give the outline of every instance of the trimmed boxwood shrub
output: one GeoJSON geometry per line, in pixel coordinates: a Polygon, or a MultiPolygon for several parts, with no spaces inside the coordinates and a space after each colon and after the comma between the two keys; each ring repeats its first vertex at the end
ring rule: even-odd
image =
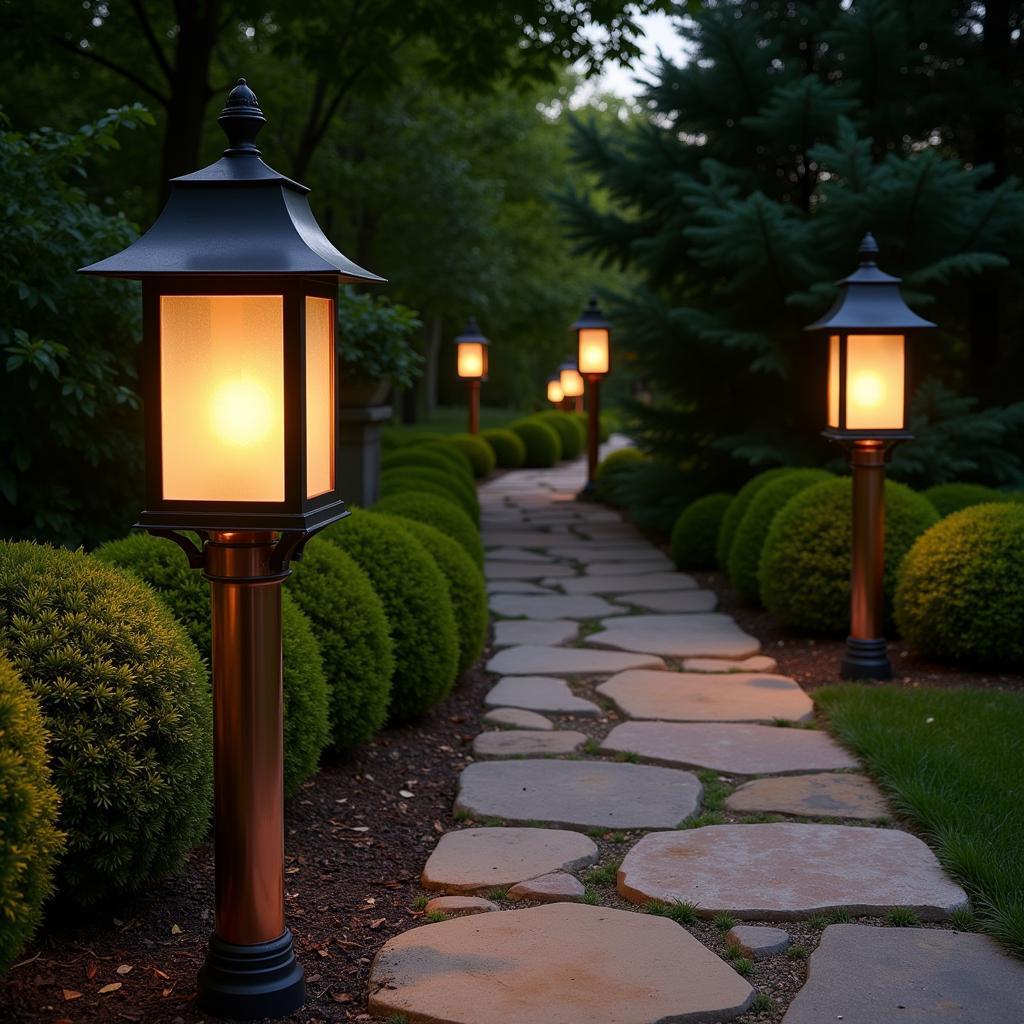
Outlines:
{"type": "Polygon", "coordinates": [[[497,467],[513,469],[522,467],[526,458],[526,450],[525,445],[521,438],[511,430],[498,428],[484,431],[480,435],[484,441],[490,445],[494,453],[497,467]]]}
{"type": "Polygon", "coordinates": [[[728,560],[735,534],[751,502],[759,490],[768,483],[791,471],[791,467],[778,467],[762,472],[749,480],[741,487],[724,516],[716,546],[716,561],[723,572],[728,570],[728,560]]]}
{"type": "MultiPolygon", "coordinates": [[[[795,495],[775,516],[764,545],[758,571],[761,596],[766,608],[786,625],[819,633],[843,635],[848,631],[850,611],[851,519],[852,481],[847,477],[820,482],[795,495]]],[[[889,613],[901,562],[917,537],[939,519],[930,502],[901,483],[885,481],[885,601],[889,613]]]]}
{"type": "Polygon", "coordinates": [[[432,525],[459,543],[467,553],[478,568],[482,568],[484,559],[484,548],[478,529],[462,509],[447,496],[443,497],[417,491],[410,491],[383,498],[373,506],[373,510],[432,525]]]}
{"type": "MultiPolygon", "coordinates": [[[[286,582],[286,594],[302,609],[310,623],[323,660],[328,708],[324,717],[329,726],[329,741],[336,751],[349,751],[369,741],[382,726],[387,716],[395,664],[394,651],[384,606],[363,570],[341,548],[318,536],[308,541],[301,561],[291,563],[292,573],[286,582]]],[[[286,753],[288,744],[286,704],[286,753]]]]}
{"type": "Polygon", "coordinates": [[[758,570],[762,549],[774,517],[795,494],[819,482],[832,478],[832,474],[820,469],[795,469],[779,476],[763,485],[754,496],[735,533],[727,565],[727,575],[741,602],[758,607],[761,602],[758,570]]]}
{"type": "Polygon", "coordinates": [[[561,457],[561,442],[559,436],[552,427],[540,420],[529,418],[512,423],[509,428],[522,440],[525,448],[525,457],[524,466],[531,468],[548,468],[554,466],[561,457]]]}
{"type": "Polygon", "coordinates": [[[402,448],[385,455],[381,463],[382,471],[408,467],[415,468],[429,468],[448,475],[453,473],[469,486],[474,486],[471,468],[463,461],[450,459],[447,453],[432,446],[423,445],[412,448],[402,448]]]}
{"type": "Polygon", "coordinates": [[[352,557],[368,576],[375,591],[383,603],[394,645],[395,663],[389,717],[394,722],[409,721],[421,716],[449,693],[456,677],[458,661],[458,637],[446,580],[423,545],[396,518],[371,511],[355,510],[348,518],[327,528],[321,536],[338,545],[352,557]]]}
{"type": "Polygon", "coordinates": [[[629,471],[641,463],[647,461],[647,456],[638,448],[630,446],[618,449],[605,457],[598,465],[596,474],[595,487],[600,498],[605,501],[613,502],[615,498],[614,492],[615,478],[621,474],[629,471]]]}
{"type": "Polygon", "coordinates": [[[0,656],[0,974],[11,965],[31,938],[41,920],[43,904],[52,890],[52,879],[55,860],[63,844],[63,837],[57,829],[58,795],[52,783],[46,747],[47,738],[39,706],[10,663],[0,656]]]}
{"type": "Polygon", "coordinates": [[[1010,500],[1005,493],[979,484],[955,482],[933,486],[922,492],[923,496],[931,502],[942,518],[962,509],[972,506],[1010,500]]]}
{"type": "Polygon", "coordinates": [[[917,539],[901,566],[895,600],[895,620],[905,639],[923,654],[986,667],[1024,669],[1024,505],[1004,502],[973,506],[948,516],[917,539]]]}
{"type": "Polygon", "coordinates": [[[483,573],[459,544],[436,528],[425,523],[401,518],[402,523],[426,548],[446,579],[451,600],[459,639],[459,656],[458,671],[460,675],[474,665],[482,653],[486,642],[489,620],[487,592],[483,573]]]}
{"type": "Polygon", "coordinates": [[[58,825],[67,835],[66,851],[58,869],[58,891],[67,901],[83,906],[141,891],[182,866],[186,854],[206,834],[212,797],[212,713],[207,673],[195,645],[156,594],[136,577],[84,554],[22,542],[0,544],[0,645],[40,704],[49,734],[54,783],[62,799],[58,825]]]}
{"type": "Polygon", "coordinates": [[[715,568],[715,547],[723,516],[734,496],[728,493],[716,492],[704,496],[687,505],[677,518],[671,533],[671,556],[678,569],[704,570],[715,568]]]}
{"type": "Polygon", "coordinates": [[[556,410],[548,410],[534,415],[532,418],[549,426],[558,434],[561,444],[561,455],[563,459],[572,459],[579,455],[585,443],[586,435],[581,433],[578,424],[574,419],[572,414],[556,410]]]}
{"type": "Polygon", "coordinates": [[[473,467],[469,458],[457,445],[452,443],[447,436],[439,435],[437,439],[416,445],[419,450],[427,450],[444,458],[470,482],[474,480],[473,467]]]}
{"type": "MultiPolygon", "coordinates": [[[[444,489],[476,523],[479,519],[479,502],[473,485],[467,483],[454,473],[424,467],[401,466],[383,471],[381,475],[382,488],[386,481],[391,486],[396,480],[407,486],[407,489],[416,489],[408,485],[418,481],[444,489]]],[[[389,493],[396,493],[390,486],[389,493]]]]}
{"type": "Polygon", "coordinates": [[[493,471],[495,467],[495,454],[490,445],[479,436],[466,433],[451,435],[447,440],[466,456],[471,464],[474,477],[480,479],[488,477],[493,471]]]}

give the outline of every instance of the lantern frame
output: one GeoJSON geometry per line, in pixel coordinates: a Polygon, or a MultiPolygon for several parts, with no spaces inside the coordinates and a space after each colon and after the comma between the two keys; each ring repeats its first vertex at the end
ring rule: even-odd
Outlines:
{"type": "Polygon", "coordinates": [[[611,346],[612,324],[604,316],[599,306],[596,294],[590,296],[588,303],[576,321],[568,328],[576,333],[577,343],[577,357],[576,364],[578,372],[586,379],[598,379],[605,376],[611,372],[611,346]],[[585,362],[582,358],[583,332],[588,330],[599,330],[605,332],[605,369],[601,371],[584,371],[578,369],[585,362]]]}
{"type": "Polygon", "coordinates": [[[490,341],[482,334],[475,317],[470,317],[464,330],[454,338],[453,343],[456,348],[456,372],[460,380],[471,382],[484,382],[488,381],[489,365],[489,349],[490,341]],[[462,345],[479,345],[481,350],[481,373],[472,375],[462,374],[459,367],[462,345]]]}
{"type": "Polygon", "coordinates": [[[559,364],[559,378],[565,398],[570,398],[575,399],[579,398],[584,394],[585,386],[585,382],[582,375],[580,374],[576,360],[572,359],[568,359],[559,364]],[[574,373],[579,380],[579,389],[569,392],[566,388],[564,376],[570,372],[574,373]]]}

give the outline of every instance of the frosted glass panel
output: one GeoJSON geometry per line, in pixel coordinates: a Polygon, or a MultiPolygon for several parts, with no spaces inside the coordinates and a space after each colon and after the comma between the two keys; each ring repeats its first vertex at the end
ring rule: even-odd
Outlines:
{"type": "Polygon", "coordinates": [[[457,345],[457,373],[462,378],[481,378],[485,372],[483,345],[479,343],[464,342],[457,345]]]}
{"type": "Polygon", "coordinates": [[[827,400],[828,404],[828,427],[839,428],[840,387],[839,342],[839,336],[830,336],[829,343],[828,388],[827,400]]]}
{"type": "Polygon", "coordinates": [[[576,369],[564,369],[560,371],[560,383],[565,397],[576,397],[581,396],[584,392],[584,382],[582,377],[576,369]]]}
{"type": "Polygon", "coordinates": [[[305,362],[306,458],[307,498],[312,498],[334,490],[335,459],[334,454],[334,304],[332,299],[307,296],[305,302],[306,333],[305,338],[305,362]]]}
{"type": "Polygon", "coordinates": [[[852,430],[883,429],[901,430],[904,425],[904,337],[900,335],[850,335],[847,342],[846,427],[852,430]]]}
{"type": "Polygon", "coordinates": [[[604,374],[608,372],[609,366],[609,332],[603,328],[588,328],[580,330],[578,348],[578,369],[581,374],[604,374]]]}

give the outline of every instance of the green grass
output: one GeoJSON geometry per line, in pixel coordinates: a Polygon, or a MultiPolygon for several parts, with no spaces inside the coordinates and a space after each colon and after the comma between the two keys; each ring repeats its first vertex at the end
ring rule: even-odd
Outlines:
{"type": "MultiPolygon", "coordinates": [[[[468,408],[464,405],[438,407],[433,415],[415,424],[390,425],[383,427],[382,434],[385,448],[400,446],[420,434],[453,434],[466,432],[468,428],[468,408]]],[[[482,406],[480,412],[480,430],[504,427],[530,414],[525,412],[482,406]]]]}
{"type": "Polygon", "coordinates": [[[722,782],[717,772],[708,768],[699,772],[698,776],[703,786],[703,792],[702,801],[706,811],[718,812],[724,808],[725,801],[731,790],[731,787],[722,782]]]}
{"type": "Polygon", "coordinates": [[[916,926],[920,923],[917,914],[912,908],[900,907],[891,907],[885,916],[885,922],[888,926],[895,927],[912,927],[916,926]]]}
{"type": "Polygon", "coordinates": [[[773,1000],[767,993],[759,992],[755,996],[749,1008],[753,1012],[769,1012],[775,1010],[775,1005],[773,1000]]]}
{"type": "Polygon", "coordinates": [[[649,900],[644,906],[644,912],[653,915],[667,917],[681,924],[693,924],[698,918],[697,908],[692,904],[686,901],[665,902],[658,900],[649,900]]]}
{"type": "Polygon", "coordinates": [[[429,896],[421,894],[414,898],[412,906],[414,910],[424,910],[430,898],[429,896]]]}
{"type": "Polygon", "coordinates": [[[1019,954],[1024,954],[1024,860],[1020,855],[1024,825],[1024,695],[990,690],[910,690],[844,685],[815,690],[815,699],[829,716],[836,735],[867,762],[868,767],[892,799],[898,811],[913,820],[935,849],[941,862],[969,894],[978,926],[1019,954]]]}
{"type": "Polygon", "coordinates": [[[737,973],[746,978],[750,976],[753,972],[754,965],[752,959],[741,957],[734,960],[732,964],[737,973]]]}
{"type": "Polygon", "coordinates": [[[591,868],[586,874],[585,881],[587,884],[598,885],[614,885],[617,879],[617,875],[618,869],[621,864],[621,859],[615,859],[603,865],[591,868]]]}
{"type": "Polygon", "coordinates": [[[588,738],[585,742],[582,749],[583,753],[590,755],[596,755],[600,753],[601,745],[599,741],[593,738],[588,738]]]}
{"type": "Polygon", "coordinates": [[[723,932],[727,932],[738,924],[737,919],[727,912],[721,912],[714,915],[712,919],[712,923],[716,929],[723,932]]]}
{"type": "Polygon", "coordinates": [[[792,959],[806,959],[809,954],[807,948],[799,944],[790,946],[786,951],[786,956],[792,959]]]}
{"type": "Polygon", "coordinates": [[[489,890],[486,894],[486,898],[492,901],[498,901],[503,900],[507,897],[508,889],[510,887],[497,887],[489,890]]]}
{"type": "Polygon", "coordinates": [[[423,920],[427,923],[439,923],[447,920],[447,915],[442,911],[435,910],[426,913],[423,920]]]}

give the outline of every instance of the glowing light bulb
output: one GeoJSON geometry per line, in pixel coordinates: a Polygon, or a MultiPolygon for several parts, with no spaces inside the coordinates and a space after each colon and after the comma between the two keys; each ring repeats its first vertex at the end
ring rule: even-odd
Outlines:
{"type": "Polygon", "coordinates": [[[552,380],[547,383],[547,398],[549,402],[556,403],[560,403],[565,397],[559,380],[552,380]]]}
{"type": "Polygon", "coordinates": [[[259,444],[267,438],[274,424],[274,406],[269,392],[261,382],[250,377],[227,380],[217,388],[211,399],[211,423],[216,436],[225,443],[237,447],[247,447],[259,444]]]}
{"type": "Polygon", "coordinates": [[[854,376],[852,381],[851,393],[854,403],[859,407],[865,409],[874,409],[882,405],[886,397],[886,384],[880,374],[872,371],[862,371],[854,376]]]}

